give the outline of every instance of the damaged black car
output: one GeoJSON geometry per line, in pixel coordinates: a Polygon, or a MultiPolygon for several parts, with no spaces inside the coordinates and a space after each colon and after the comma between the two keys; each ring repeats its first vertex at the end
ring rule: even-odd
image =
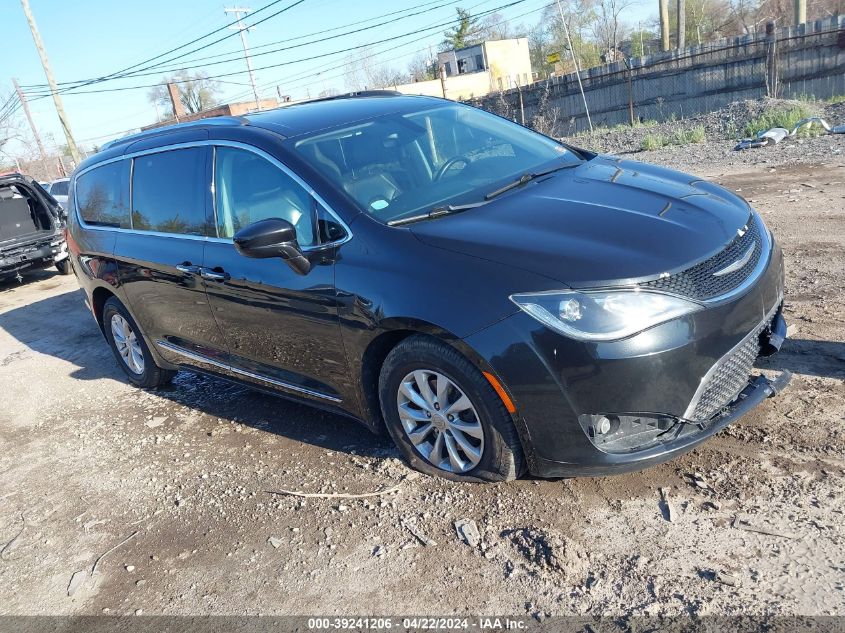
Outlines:
{"type": "Polygon", "coordinates": [[[457,480],[505,480],[527,472],[540,476],[600,475],[645,467],[688,451],[778,392],[790,380],[787,371],[775,378],[752,374],[756,357],[778,350],[787,330],[782,314],[784,277],[782,252],[758,213],[741,197],[707,180],[658,167],[577,149],[476,108],[438,99],[376,92],[321,100],[241,117],[224,117],[158,129],[116,141],[81,165],[70,182],[69,225],[71,258],[93,315],[131,383],[147,388],[163,385],[183,368],[235,381],[355,418],[377,433],[386,430],[414,468],[457,480]]]}
{"type": "Polygon", "coordinates": [[[15,174],[0,176],[0,280],[10,278],[23,279],[22,275],[28,272],[55,267],[62,274],[70,274],[71,266],[64,234],[64,219],[66,215],[60,204],[45,191],[37,181],[23,175],[15,174]]]}

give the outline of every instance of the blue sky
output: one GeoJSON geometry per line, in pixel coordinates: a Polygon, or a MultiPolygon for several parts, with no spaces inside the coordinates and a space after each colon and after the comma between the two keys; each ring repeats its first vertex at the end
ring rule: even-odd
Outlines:
{"type": "MultiPolygon", "coordinates": [[[[378,62],[404,69],[414,56],[438,45],[445,27],[439,25],[452,19],[459,5],[476,14],[503,6],[515,0],[356,0],[308,0],[258,26],[247,35],[262,96],[275,96],[277,84],[283,93],[298,99],[331,88],[344,90],[344,62],[348,53],[326,55],[340,49],[370,44],[378,62]],[[364,27],[419,11],[424,13],[339,38],[336,34],[364,27]],[[273,53],[267,51],[330,36],[329,41],[273,53]],[[374,42],[427,28],[432,29],[379,44],[374,42]],[[326,29],[339,29],[330,34],[303,37],[326,29]],[[379,17],[404,9],[409,10],[389,17],[379,17]]],[[[74,3],[57,0],[29,0],[58,83],[107,75],[176,47],[232,21],[219,0],[145,0],[141,2],[114,0],[84,0],[74,3]]],[[[62,99],[78,144],[85,146],[101,143],[156,119],[155,109],[148,99],[149,87],[94,94],[65,94],[62,99]]],[[[123,88],[158,83],[164,74],[188,63],[183,60],[221,56],[192,63],[212,75],[231,74],[220,79],[223,101],[244,101],[252,98],[244,61],[239,36],[233,30],[231,38],[168,65],[170,70],[150,69],[151,75],[104,82],[80,90],[123,88]],[[208,65],[231,57],[233,61],[208,65]]],[[[46,80],[20,4],[14,0],[0,2],[0,22],[3,26],[3,52],[0,70],[0,96],[6,96],[14,76],[22,85],[45,84],[46,80]]],[[[51,98],[30,98],[30,107],[41,134],[60,144],[65,142],[51,98]]],[[[513,24],[536,24],[548,0],[526,0],[499,12],[513,24]]],[[[638,1],[622,18],[632,22],[649,19],[652,2],[638,1]]],[[[247,21],[251,23],[294,2],[284,0],[247,21]]],[[[231,32],[224,31],[170,56],[181,54],[231,32]]],[[[269,4],[270,0],[260,0],[239,4],[257,10],[269,4]]]]}

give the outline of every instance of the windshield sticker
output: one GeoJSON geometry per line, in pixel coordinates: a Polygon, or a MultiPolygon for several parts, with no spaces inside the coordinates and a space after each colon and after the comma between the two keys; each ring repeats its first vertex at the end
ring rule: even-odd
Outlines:
{"type": "Polygon", "coordinates": [[[378,199],[370,203],[371,208],[375,210],[382,210],[389,206],[389,202],[383,199],[378,199]]]}

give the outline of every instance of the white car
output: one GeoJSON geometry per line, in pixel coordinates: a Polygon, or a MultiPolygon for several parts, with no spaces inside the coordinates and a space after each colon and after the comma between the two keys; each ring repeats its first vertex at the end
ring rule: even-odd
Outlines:
{"type": "Polygon", "coordinates": [[[49,185],[48,193],[61,204],[64,209],[66,209],[67,205],[69,182],[69,178],[63,178],[52,181],[49,185]]]}

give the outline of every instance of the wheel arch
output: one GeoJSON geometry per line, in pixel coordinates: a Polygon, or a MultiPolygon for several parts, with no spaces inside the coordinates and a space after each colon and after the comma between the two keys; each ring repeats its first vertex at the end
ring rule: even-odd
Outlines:
{"type": "MultiPolygon", "coordinates": [[[[105,325],[103,321],[103,313],[105,304],[110,298],[114,298],[121,303],[137,324],[137,319],[130,305],[109,287],[97,285],[91,292],[92,310],[93,314],[103,336],[105,336],[105,325]]],[[[177,366],[170,363],[163,358],[154,343],[138,325],[139,334],[143,337],[148,348],[158,366],[166,369],[177,370],[177,366]]]]}
{"type": "Polygon", "coordinates": [[[106,287],[98,286],[92,292],[92,311],[101,331],[104,332],[103,313],[104,306],[107,300],[112,297],[116,297],[115,293],[106,287]]]}
{"type": "MultiPolygon", "coordinates": [[[[412,318],[392,318],[381,321],[378,333],[369,340],[361,356],[360,384],[362,407],[366,416],[365,421],[377,433],[385,433],[386,429],[379,402],[378,385],[380,371],[388,354],[405,339],[415,335],[425,335],[438,340],[454,348],[482,372],[496,376],[496,372],[480,354],[457,335],[435,324],[412,318]]],[[[518,415],[511,414],[519,430],[522,420],[517,420],[518,415]]],[[[519,437],[523,440],[522,431],[519,437]]]]}

